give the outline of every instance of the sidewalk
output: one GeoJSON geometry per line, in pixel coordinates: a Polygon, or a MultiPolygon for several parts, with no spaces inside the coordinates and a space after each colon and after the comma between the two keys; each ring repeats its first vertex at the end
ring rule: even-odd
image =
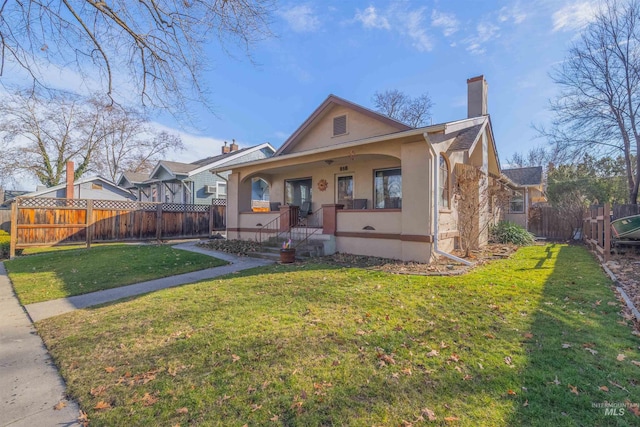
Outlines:
{"type": "Polygon", "coordinates": [[[14,294],[3,263],[0,262],[0,427],[63,426],[76,426],[79,409],[75,402],[65,401],[65,385],[32,323],[43,319],[86,307],[171,287],[213,278],[246,269],[271,264],[267,260],[239,257],[196,247],[197,242],[188,242],[173,246],[176,248],[201,253],[228,261],[228,265],[179,275],[83,295],[28,305],[23,310],[14,294]],[[66,406],[60,410],[54,410],[53,406],[64,400],[66,406]]]}

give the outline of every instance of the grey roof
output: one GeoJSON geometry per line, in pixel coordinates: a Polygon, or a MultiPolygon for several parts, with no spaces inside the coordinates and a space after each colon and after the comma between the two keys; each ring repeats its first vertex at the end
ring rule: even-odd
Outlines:
{"type": "Polygon", "coordinates": [[[125,172],[123,174],[124,178],[132,184],[137,184],[141,183],[145,181],[149,178],[149,174],[147,173],[125,172]]]}
{"type": "Polygon", "coordinates": [[[160,161],[160,164],[170,171],[176,174],[187,174],[193,170],[197,169],[201,165],[195,164],[183,163],[179,162],[165,161],[160,161]]]}
{"type": "Polygon", "coordinates": [[[523,186],[534,185],[538,185],[542,184],[543,170],[542,166],[537,166],[533,167],[529,167],[508,169],[503,169],[502,173],[514,183],[523,186]]]}
{"type": "MultiPolygon", "coordinates": [[[[462,151],[470,149],[473,144],[477,138],[478,134],[481,130],[484,124],[480,124],[463,129],[459,130],[453,136],[454,140],[447,151],[462,151]]],[[[446,135],[450,138],[453,135],[446,135]]]]}
{"type": "Polygon", "coordinates": [[[234,154],[234,155],[250,149],[255,147],[246,147],[248,148],[244,148],[233,151],[232,152],[209,157],[202,159],[197,160],[191,163],[191,164],[196,165],[199,167],[208,164],[216,162],[230,155],[234,154]]]}

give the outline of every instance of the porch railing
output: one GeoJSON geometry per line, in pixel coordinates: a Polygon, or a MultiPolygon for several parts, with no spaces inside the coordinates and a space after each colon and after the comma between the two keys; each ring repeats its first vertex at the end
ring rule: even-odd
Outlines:
{"type": "Polygon", "coordinates": [[[278,245],[287,240],[291,240],[294,248],[298,247],[309,240],[310,236],[322,233],[323,221],[323,209],[321,208],[305,217],[300,217],[298,209],[292,209],[289,211],[281,213],[280,215],[261,227],[255,234],[255,241],[261,244],[269,244],[278,245]],[[282,225],[288,219],[290,224],[282,225]]]}

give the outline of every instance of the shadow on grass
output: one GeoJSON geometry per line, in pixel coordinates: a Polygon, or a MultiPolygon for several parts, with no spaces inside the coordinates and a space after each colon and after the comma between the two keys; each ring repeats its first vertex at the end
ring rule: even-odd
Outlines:
{"type": "Polygon", "coordinates": [[[522,386],[514,413],[506,425],[570,426],[574,425],[625,426],[640,425],[640,418],[632,413],[626,406],[640,403],[640,369],[632,364],[630,360],[640,360],[637,341],[620,315],[621,307],[612,290],[612,284],[588,252],[580,246],[549,245],[546,250],[546,256],[538,261],[535,268],[551,268],[551,273],[545,282],[540,304],[533,317],[528,338],[524,342],[528,362],[521,374],[522,386]],[[622,411],[605,410],[606,402],[623,407],[622,411]],[[625,354],[624,361],[616,360],[619,354],[625,354]]]}

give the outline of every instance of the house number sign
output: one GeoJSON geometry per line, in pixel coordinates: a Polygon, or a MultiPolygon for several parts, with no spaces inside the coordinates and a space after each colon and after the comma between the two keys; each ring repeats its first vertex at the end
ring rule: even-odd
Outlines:
{"type": "Polygon", "coordinates": [[[348,171],[348,166],[340,166],[340,170],[341,172],[348,171]]]}

